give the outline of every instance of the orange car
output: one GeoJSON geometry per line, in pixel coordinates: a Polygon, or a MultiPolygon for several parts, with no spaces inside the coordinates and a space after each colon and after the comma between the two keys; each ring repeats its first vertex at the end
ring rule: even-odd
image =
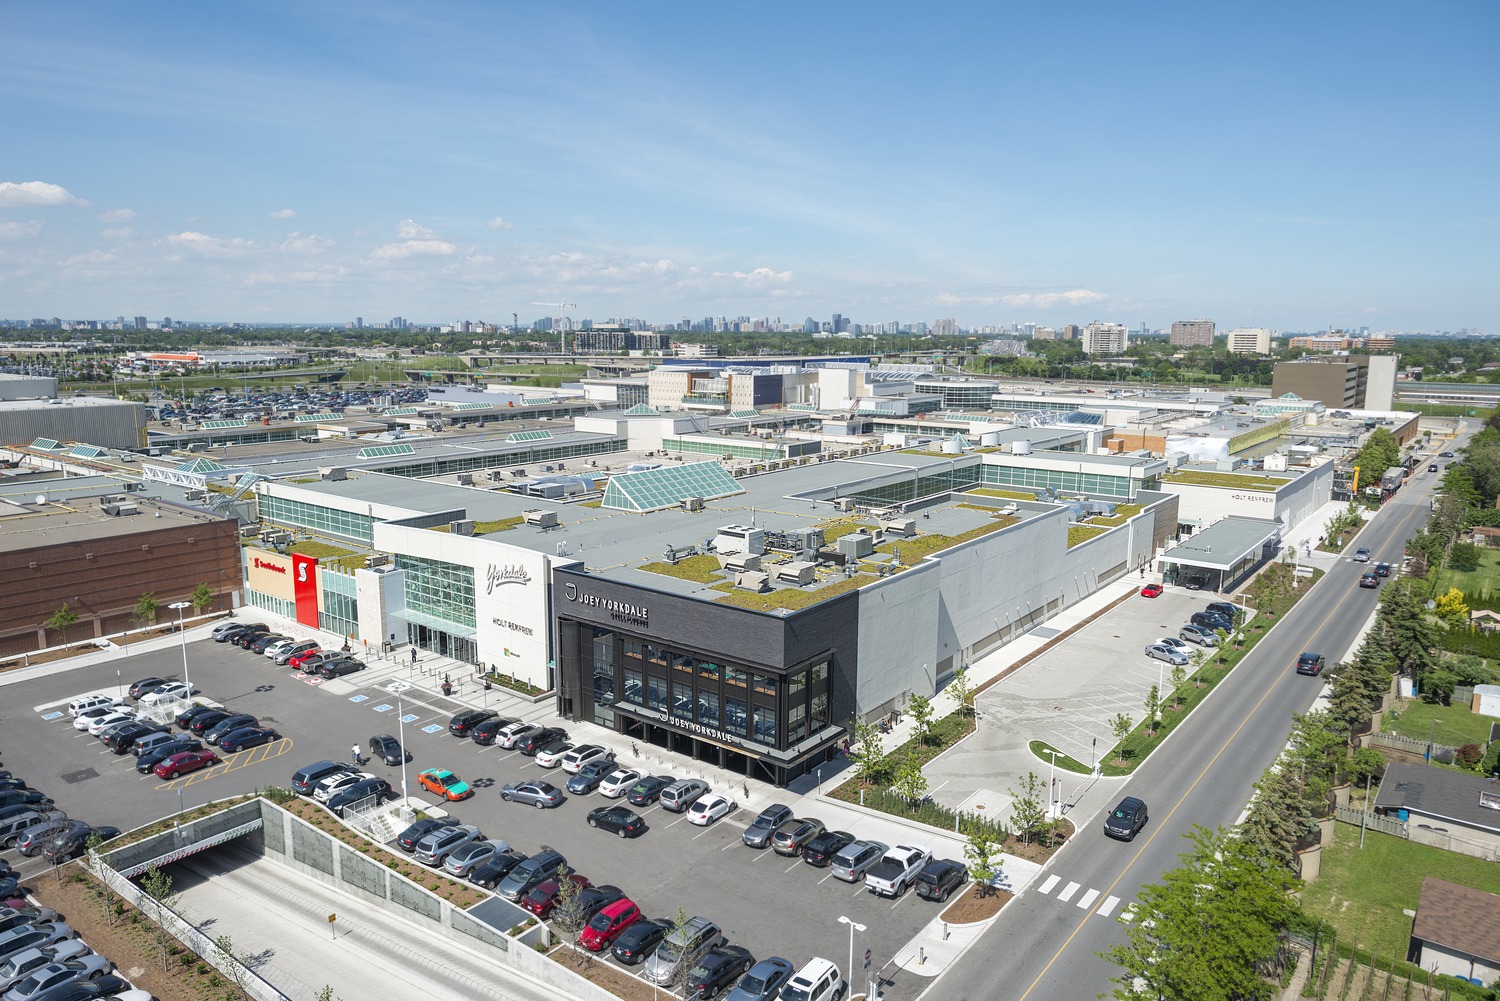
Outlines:
{"type": "Polygon", "coordinates": [[[419,773],[418,780],[421,786],[431,792],[452,801],[460,800],[472,795],[472,788],[449,770],[441,769],[428,769],[419,773]]]}

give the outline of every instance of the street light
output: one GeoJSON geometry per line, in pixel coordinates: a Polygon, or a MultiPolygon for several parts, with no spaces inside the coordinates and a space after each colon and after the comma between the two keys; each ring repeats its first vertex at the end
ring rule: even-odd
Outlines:
{"type": "Polygon", "coordinates": [[[1047,819],[1053,819],[1055,798],[1054,794],[1055,784],[1055,759],[1057,754],[1062,752],[1049,748],[1043,748],[1042,753],[1049,755],[1049,778],[1047,819]]]}
{"type": "Polygon", "coordinates": [[[167,608],[177,610],[179,621],[179,633],[181,638],[184,681],[188,688],[188,697],[190,701],[192,694],[192,688],[188,672],[188,662],[185,641],[185,633],[183,623],[183,610],[192,606],[189,602],[172,602],[167,608]]]}
{"type": "Polygon", "coordinates": [[[402,802],[403,808],[409,809],[407,776],[407,758],[404,741],[404,708],[402,695],[406,686],[397,681],[394,685],[398,699],[398,738],[400,745],[400,750],[402,777],[401,785],[402,789],[402,802]]]}
{"type": "Polygon", "coordinates": [[[849,957],[847,969],[848,973],[848,982],[852,985],[853,977],[854,936],[856,931],[863,933],[866,929],[866,925],[858,923],[847,917],[841,915],[838,919],[840,923],[849,925],[850,931],[849,957]]]}

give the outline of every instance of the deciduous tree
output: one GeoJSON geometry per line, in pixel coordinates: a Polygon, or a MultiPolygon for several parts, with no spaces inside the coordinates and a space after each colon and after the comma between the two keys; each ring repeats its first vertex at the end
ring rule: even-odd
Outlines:
{"type": "Polygon", "coordinates": [[[1043,790],[1039,778],[1035,772],[1028,772],[1020,784],[1020,790],[1011,789],[1007,792],[1012,798],[1010,813],[1012,827],[1016,834],[1023,842],[1028,844],[1045,821],[1047,812],[1043,798],[1043,790]]]}
{"type": "Polygon", "coordinates": [[[970,834],[964,846],[964,853],[970,875],[977,885],[979,897],[987,896],[993,890],[992,881],[1000,873],[1004,860],[1000,852],[1001,846],[985,829],[979,829],[970,834]]]}
{"type": "Polygon", "coordinates": [[[925,746],[925,738],[930,735],[933,711],[930,699],[926,695],[912,695],[908,700],[906,712],[912,719],[914,732],[919,747],[925,746]]]}
{"type": "Polygon", "coordinates": [[[920,803],[927,794],[928,780],[914,755],[909,755],[898,765],[896,777],[893,787],[897,794],[901,796],[910,804],[914,806],[920,803]]]}

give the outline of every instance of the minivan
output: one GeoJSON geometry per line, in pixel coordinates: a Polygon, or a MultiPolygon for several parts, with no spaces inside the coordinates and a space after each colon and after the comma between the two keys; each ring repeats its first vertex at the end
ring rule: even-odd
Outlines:
{"type": "Polygon", "coordinates": [[[112,706],[116,704],[116,700],[103,694],[94,694],[74,700],[68,704],[67,711],[70,716],[75,718],[85,711],[96,708],[112,706]]]}
{"type": "Polygon", "coordinates": [[[138,758],[145,754],[162,745],[174,742],[180,739],[174,732],[166,731],[158,731],[153,733],[145,734],[135,739],[131,747],[132,754],[138,758]]]}
{"type": "Polygon", "coordinates": [[[839,996],[841,985],[841,976],[836,966],[830,961],[820,958],[813,958],[781,989],[780,1001],[834,1001],[839,996]]]}
{"type": "Polygon", "coordinates": [[[685,970],[707,951],[721,944],[723,937],[718,925],[707,918],[696,916],[669,934],[662,942],[646,964],[643,973],[644,978],[656,985],[671,984],[679,970],[685,970]]]}
{"type": "Polygon", "coordinates": [[[660,801],[663,809],[676,813],[683,813],[695,802],[711,790],[707,782],[697,779],[683,779],[668,786],[660,793],[660,801]]]}

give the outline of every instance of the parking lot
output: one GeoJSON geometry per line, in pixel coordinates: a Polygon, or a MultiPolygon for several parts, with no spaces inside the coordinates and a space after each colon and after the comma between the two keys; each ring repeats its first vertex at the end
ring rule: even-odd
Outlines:
{"type": "MultiPolygon", "coordinates": [[[[846,964],[849,939],[841,914],[868,927],[856,940],[857,949],[870,948],[879,968],[942,909],[909,893],[895,901],[880,899],[798,860],[744,847],[739,838],[755,813],[743,808],[704,829],[656,805],[638,810],[649,826],[644,836],[626,841],[586,826],[586,811],[608,802],[597,795],[573,797],[555,810],[539,810],[499,800],[500,785],[542,777],[561,787],[568,777],[516,752],[450,737],[446,724],[458,705],[425,692],[406,691],[398,704],[389,673],[374,670],[319,684],[237,647],[205,641],[188,645],[192,683],[200,696],[255,716],[285,736],[283,740],[226,756],[226,763],[170,781],[136,774],[132,755],[113,755],[95,738],[74,730],[63,706],[85,692],[116,689],[114,664],[86,667],[7,687],[5,765],[45,786],[70,815],[127,829],[179,809],[273,785],[286,785],[298,766],[322,759],[348,760],[351,742],[365,745],[373,734],[399,732],[397,716],[404,709],[406,745],[413,756],[406,773],[415,794],[418,770],[449,767],[477,789],[473,798],[451,805],[451,812],[528,854],[545,844],[560,850],[577,870],[597,884],[616,884],[652,917],[671,917],[681,908],[717,921],[731,942],[748,948],[758,958],[781,954],[799,965],[816,954],[846,964]]],[[[148,675],[180,676],[181,654],[175,649],[123,660],[123,684],[148,675]]],[[[365,768],[400,789],[401,769],[372,760],[365,768]]],[[[631,760],[628,741],[614,744],[622,765],[649,764],[631,760]]],[[[720,789],[739,801],[740,789],[720,789]]]]}

